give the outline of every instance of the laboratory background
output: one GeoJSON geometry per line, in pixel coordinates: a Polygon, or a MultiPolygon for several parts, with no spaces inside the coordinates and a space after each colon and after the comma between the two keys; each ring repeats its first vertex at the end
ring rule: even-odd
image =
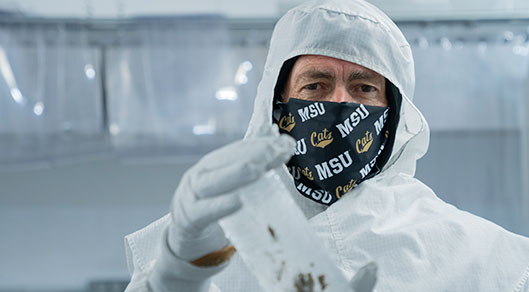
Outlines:
{"type": "MultiPolygon", "coordinates": [[[[122,237],[168,213],[170,200],[182,174],[205,153],[243,137],[250,118],[257,86],[261,77],[273,26],[282,14],[303,0],[244,1],[240,0],[149,0],[0,0],[0,291],[122,291],[129,280],[122,237]]],[[[418,162],[416,175],[444,200],[460,208],[488,219],[515,233],[529,236],[529,0],[371,0],[397,22],[410,43],[415,57],[416,85],[414,101],[429,123],[431,134],[429,152],[418,162]]]]}

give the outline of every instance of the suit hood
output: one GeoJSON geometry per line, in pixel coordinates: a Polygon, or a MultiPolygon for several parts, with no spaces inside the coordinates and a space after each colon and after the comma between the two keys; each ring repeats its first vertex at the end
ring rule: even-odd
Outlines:
{"type": "Polygon", "coordinates": [[[382,75],[396,86],[402,95],[402,101],[400,113],[400,120],[395,137],[395,142],[392,153],[381,174],[390,169],[414,176],[416,161],[426,153],[429,140],[429,130],[426,120],[412,102],[415,84],[414,63],[410,46],[400,30],[390,18],[377,8],[367,2],[355,0],[343,1],[325,0],[327,1],[309,1],[288,11],[277,23],[274,29],[262,79],[258,87],[253,113],[246,137],[257,136],[259,127],[272,124],[272,114],[274,90],[279,74],[284,62],[293,57],[301,55],[322,55],[344,60],[364,66],[382,75]]]}

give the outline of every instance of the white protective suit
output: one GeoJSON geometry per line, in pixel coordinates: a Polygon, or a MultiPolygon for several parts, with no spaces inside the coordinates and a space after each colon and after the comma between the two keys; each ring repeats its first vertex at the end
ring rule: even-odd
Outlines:
{"type": "MultiPolygon", "coordinates": [[[[324,55],[356,63],[375,71],[389,79],[402,93],[402,104],[392,156],[380,174],[363,182],[334,204],[327,208],[305,198],[296,191],[291,177],[285,166],[282,178],[294,198],[310,220],[311,224],[338,267],[350,277],[364,264],[372,260],[379,264],[377,291],[529,291],[529,239],[509,232],[491,222],[456,208],[440,200],[430,188],[414,178],[416,161],[426,153],[429,141],[429,128],[423,116],[412,102],[415,80],[412,53],[409,45],[397,26],[383,13],[368,3],[356,0],[338,1],[309,1],[290,11],[276,24],[262,80],[259,85],[253,114],[246,137],[253,137],[262,124],[272,124],[272,101],[276,82],[283,62],[294,56],[308,54],[324,55]]],[[[133,275],[129,291],[136,289],[140,291],[159,251],[163,228],[168,224],[170,217],[166,216],[125,238],[129,269],[133,275]]],[[[224,270],[214,276],[210,291],[240,292],[260,291],[255,280],[239,257],[235,255],[224,270]]]]}

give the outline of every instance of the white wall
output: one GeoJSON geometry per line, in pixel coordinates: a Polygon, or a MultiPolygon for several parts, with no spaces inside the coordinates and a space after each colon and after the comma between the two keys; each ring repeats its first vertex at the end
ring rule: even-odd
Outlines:
{"type": "Polygon", "coordinates": [[[88,281],[96,279],[121,280],[128,279],[123,241],[123,236],[136,230],[162,216],[167,212],[172,195],[183,172],[190,164],[173,164],[123,165],[117,159],[105,158],[87,162],[40,169],[0,172],[0,259],[0,291],[10,291],[23,289],[43,291],[79,290],[84,288],[88,281]]]}

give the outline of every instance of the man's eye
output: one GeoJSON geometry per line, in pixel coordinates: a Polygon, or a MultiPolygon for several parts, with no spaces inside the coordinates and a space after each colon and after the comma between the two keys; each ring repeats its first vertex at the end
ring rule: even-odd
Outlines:
{"type": "Polygon", "coordinates": [[[321,88],[321,85],[318,83],[312,83],[314,84],[310,84],[303,87],[303,89],[312,90],[317,90],[321,88]]]}
{"type": "Polygon", "coordinates": [[[376,88],[372,86],[368,85],[362,85],[360,89],[361,89],[362,92],[372,92],[376,91],[376,88]]]}

